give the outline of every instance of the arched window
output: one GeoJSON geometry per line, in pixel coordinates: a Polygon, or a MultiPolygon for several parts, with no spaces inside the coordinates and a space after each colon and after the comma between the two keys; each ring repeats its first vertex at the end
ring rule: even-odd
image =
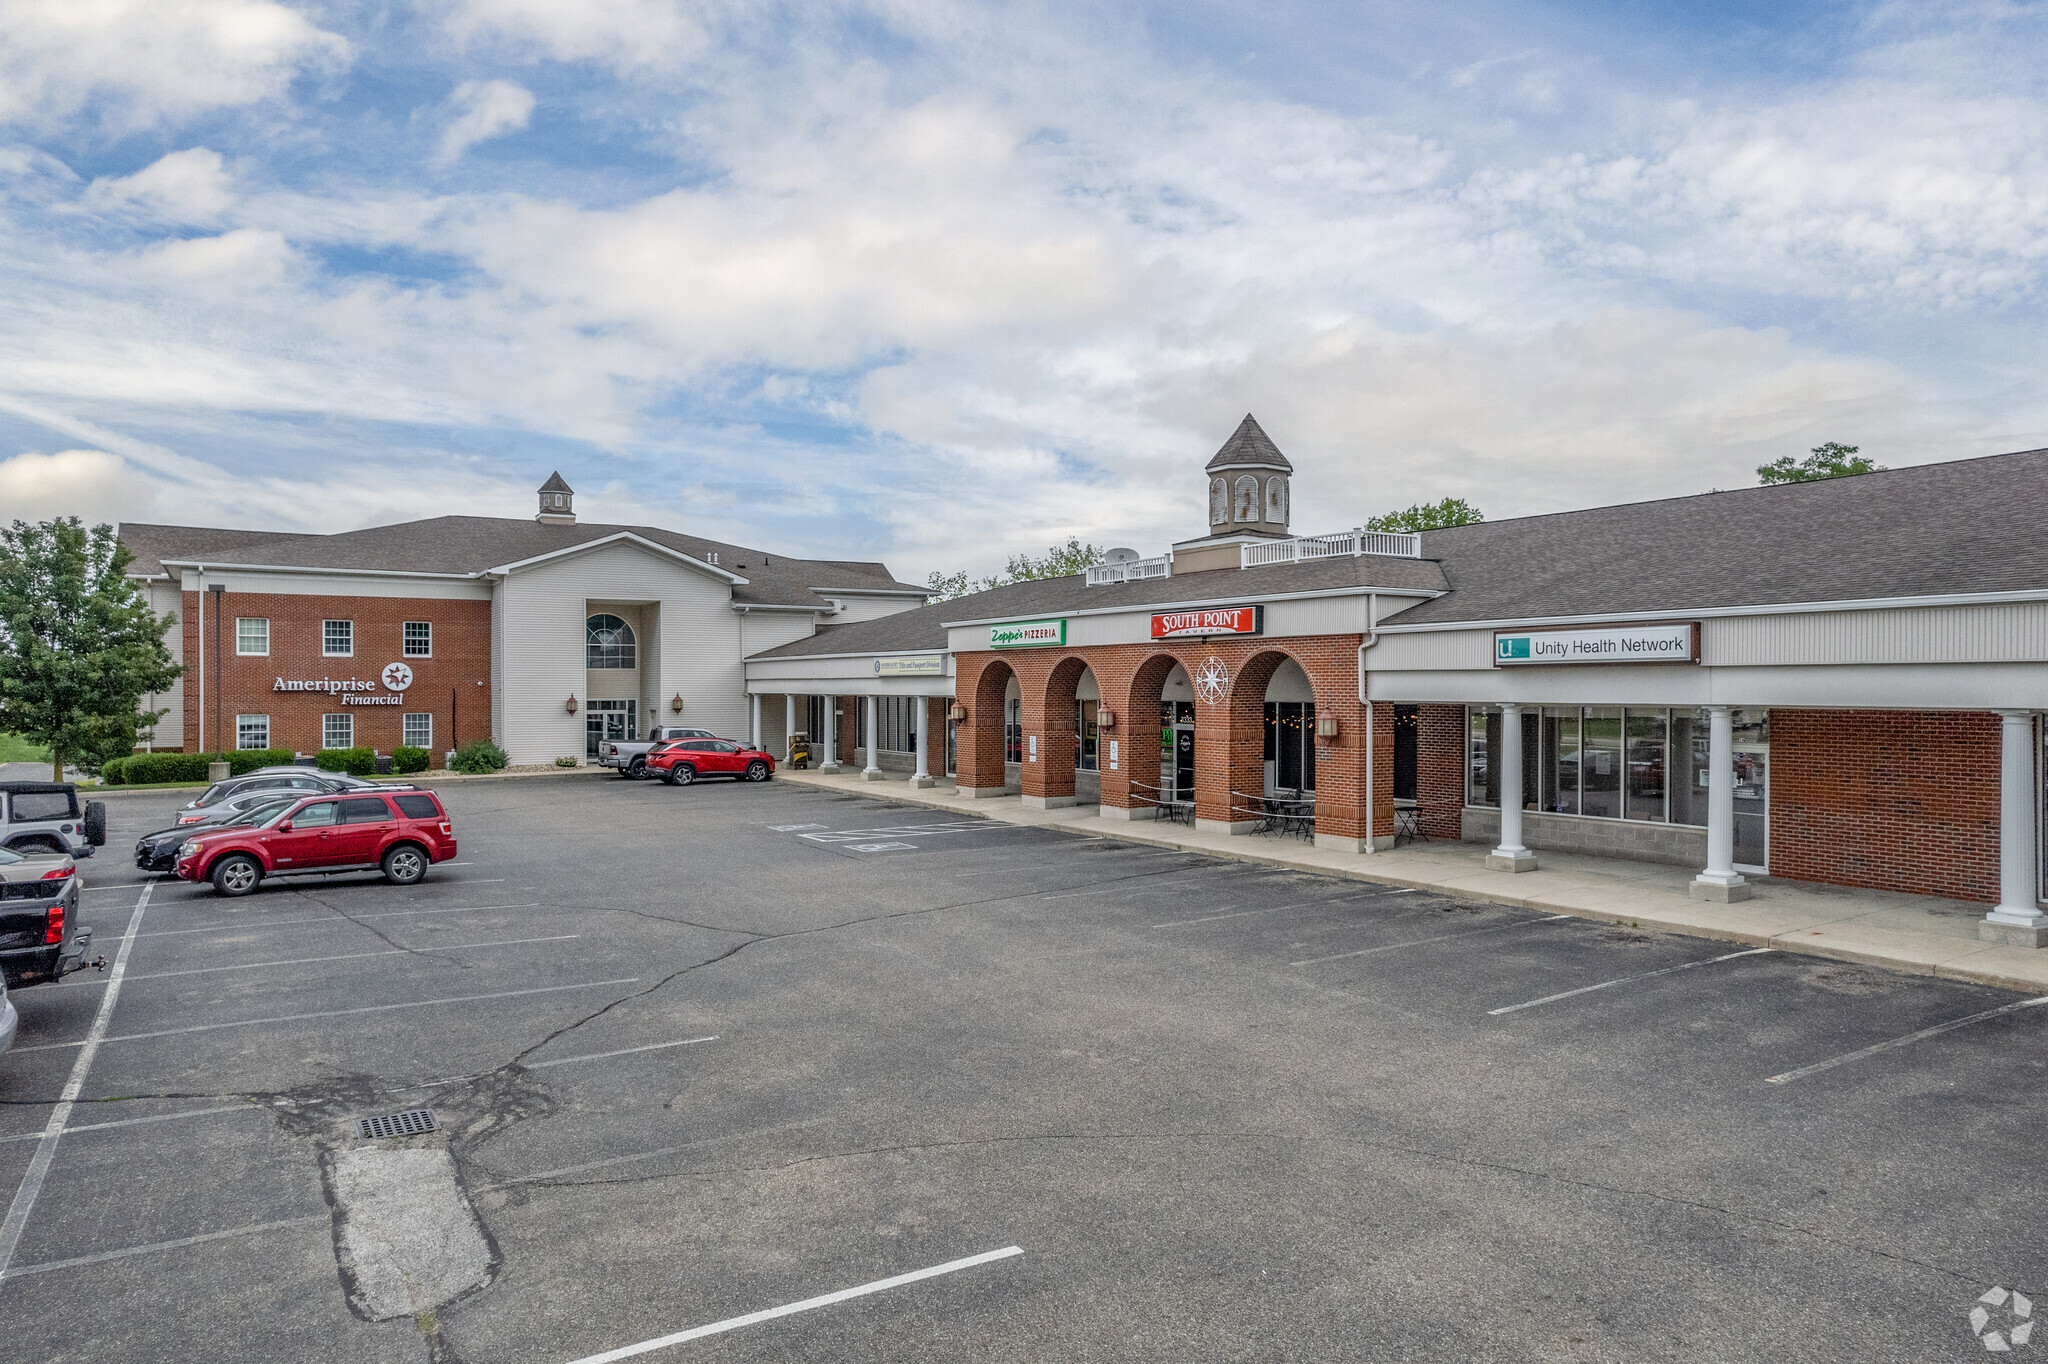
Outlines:
{"type": "Polygon", "coordinates": [[[1287,508],[1287,485],[1284,476],[1273,476],[1266,481],[1266,522],[1284,525],[1288,521],[1287,508]]]}
{"type": "Polygon", "coordinates": [[[1229,491],[1226,479],[1217,476],[1211,481],[1209,503],[1209,524],[1218,525],[1229,523],[1229,491]]]}
{"type": "Polygon", "coordinates": [[[588,617],[586,624],[586,669],[632,669],[637,667],[635,636],[630,626],[618,616],[607,614],[598,614],[588,617]]]}
{"type": "Polygon", "coordinates": [[[1258,522],[1260,513],[1259,481],[1253,476],[1246,475],[1238,478],[1235,485],[1234,520],[1239,523],[1258,522]]]}

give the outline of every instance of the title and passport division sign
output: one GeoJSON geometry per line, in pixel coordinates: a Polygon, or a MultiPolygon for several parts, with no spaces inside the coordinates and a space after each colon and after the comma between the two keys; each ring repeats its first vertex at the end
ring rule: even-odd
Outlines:
{"type": "Polygon", "coordinates": [[[1158,639],[1223,635],[1258,635],[1263,633],[1263,606],[1245,606],[1155,614],[1151,616],[1151,638],[1158,639]]]}
{"type": "Polygon", "coordinates": [[[1498,667],[1616,663],[1696,663],[1699,659],[1699,626],[1696,621],[1647,625],[1569,629],[1500,630],[1494,633],[1493,664],[1498,667]]]}

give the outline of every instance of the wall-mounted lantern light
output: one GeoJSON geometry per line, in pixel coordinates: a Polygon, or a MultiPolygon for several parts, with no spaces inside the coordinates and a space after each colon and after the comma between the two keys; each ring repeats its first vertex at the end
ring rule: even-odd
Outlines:
{"type": "Polygon", "coordinates": [[[1317,717],[1317,733],[1320,738],[1333,739],[1337,737],[1339,732],[1339,724],[1337,716],[1325,716],[1317,717]]]}
{"type": "Polygon", "coordinates": [[[1103,729],[1115,728],[1116,716],[1113,711],[1099,710],[1097,718],[1098,728],[1103,729]]]}
{"type": "Polygon", "coordinates": [[[572,692],[566,702],[566,712],[574,716],[578,709],[578,700],[572,692]]]}
{"type": "Polygon", "coordinates": [[[956,703],[948,711],[949,718],[956,723],[963,721],[967,718],[968,713],[964,705],[956,703]]]}
{"type": "Polygon", "coordinates": [[[671,698],[670,706],[672,713],[680,714],[683,708],[683,699],[678,693],[671,698]]]}

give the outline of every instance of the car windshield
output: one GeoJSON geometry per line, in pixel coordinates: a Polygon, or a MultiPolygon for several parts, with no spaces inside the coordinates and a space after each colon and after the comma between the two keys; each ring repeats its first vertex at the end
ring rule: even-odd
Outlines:
{"type": "Polygon", "coordinates": [[[261,827],[273,820],[296,803],[293,798],[252,803],[238,811],[228,823],[261,827]]]}
{"type": "Polygon", "coordinates": [[[0,849],[0,865],[9,865],[26,860],[21,854],[5,849],[0,849]]]}

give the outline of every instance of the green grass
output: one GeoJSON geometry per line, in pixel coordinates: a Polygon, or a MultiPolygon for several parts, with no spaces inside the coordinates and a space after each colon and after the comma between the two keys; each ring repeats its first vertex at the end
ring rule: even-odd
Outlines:
{"type": "Polygon", "coordinates": [[[11,733],[0,732],[0,763],[11,762],[50,762],[50,755],[47,748],[35,745],[11,733]]]}

